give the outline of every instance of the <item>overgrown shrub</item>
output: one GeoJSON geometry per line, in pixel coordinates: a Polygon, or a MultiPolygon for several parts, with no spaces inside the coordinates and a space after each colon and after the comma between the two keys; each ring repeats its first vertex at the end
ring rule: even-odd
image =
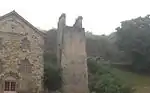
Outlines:
{"type": "Polygon", "coordinates": [[[48,89],[50,91],[55,91],[61,88],[61,77],[59,69],[57,65],[57,60],[55,55],[53,54],[45,53],[44,56],[44,85],[45,89],[48,89]]]}
{"type": "Polygon", "coordinates": [[[132,91],[131,87],[125,84],[124,83],[121,79],[118,78],[111,72],[112,68],[107,65],[106,67],[106,65],[102,65],[102,64],[98,62],[93,59],[88,59],[87,62],[88,62],[88,66],[89,80],[89,88],[90,92],[101,93],[132,93],[132,91]]]}

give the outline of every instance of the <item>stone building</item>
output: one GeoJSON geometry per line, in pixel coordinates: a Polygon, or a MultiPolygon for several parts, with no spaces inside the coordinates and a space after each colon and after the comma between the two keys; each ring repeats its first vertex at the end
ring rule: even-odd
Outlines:
{"type": "Polygon", "coordinates": [[[43,33],[41,32],[27,21],[17,13],[14,11],[11,12],[1,17],[0,18],[0,93],[38,93],[42,91],[43,91],[42,85],[43,86],[42,82],[43,70],[43,46],[44,44],[43,33]]]}
{"type": "Polygon", "coordinates": [[[78,17],[74,25],[72,26],[66,26],[66,18],[65,14],[62,14],[59,19],[58,25],[57,38],[57,54],[58,62],[62,72],[62,82],[63,80],[62,91],[64,93],[87,93],[89,92],[88,87],[88,76],[87,69],[86,56],[85,37],[85,32],[83,27],[82,29],[82,16],[78,17]]]}

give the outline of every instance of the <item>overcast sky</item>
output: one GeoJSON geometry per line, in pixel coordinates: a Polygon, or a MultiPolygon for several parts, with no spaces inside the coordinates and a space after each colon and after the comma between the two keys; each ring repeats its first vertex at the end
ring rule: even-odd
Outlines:
{"type": "Polygon", "coordinates": [[[13,10],[15,10],[22,16],[32,24],[36,27],[46,30],[50,29],[53,27],[57,27],[57,25],[58,19],[61,14],[62,13],[66,13],[67,21],[67,25],[73,25],[75,21],[75,20],[79,15],[83,16],[83,25],[86,30],[86,31],[90,31],[94,33],[95,34],[110,34],[110,33],[115,31],[115,28],[119,26],[121,21],[141,16],[146,16],[144,15],[150,14],[150,1],[148,0],[0,0],[1,3],[0,8],[0,16],[1,16],[13,10]]]}

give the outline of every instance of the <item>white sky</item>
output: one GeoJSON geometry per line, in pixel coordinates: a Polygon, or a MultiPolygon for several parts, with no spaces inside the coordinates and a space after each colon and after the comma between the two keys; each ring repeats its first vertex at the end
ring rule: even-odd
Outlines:
{"type": "Polygon", "coordinates": [[[32,24],[36,27],[46,30],[50,29],[53,27],[57,27],[57,25],[58,19],[61,14],[62,13],[66,13],[67,20],[67,25],[73,25],[75,21],[75,20],[79,15],[83,16],[83,25],[86,30],[86,31],[90,31],[94,33],[95,34],[109,34],[114,31],[115,31],[115,28],[119,26],[121,21],[141,16],[146,16],[144,15],[150,14],[150,0],[0,0],[1,3],[0,8],[0,14],[1,16],[13,10],[15,10],[22,16],[32,24]]]}

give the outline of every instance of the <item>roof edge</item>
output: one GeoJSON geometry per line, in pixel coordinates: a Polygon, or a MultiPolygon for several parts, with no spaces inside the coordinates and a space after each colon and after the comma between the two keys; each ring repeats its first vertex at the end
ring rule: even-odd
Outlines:
{"type": "Polygon", "coordinates": [[[45,33],[41,31],[34,26],[20,15],[14,10],[2,16],[0,16],[0,20],[5,19],[3,18],[7,17],[11,15],[14,15],[18,17],[20,19],[31,28],[36,32],[43,37],[45,37],[45,33]]]}

